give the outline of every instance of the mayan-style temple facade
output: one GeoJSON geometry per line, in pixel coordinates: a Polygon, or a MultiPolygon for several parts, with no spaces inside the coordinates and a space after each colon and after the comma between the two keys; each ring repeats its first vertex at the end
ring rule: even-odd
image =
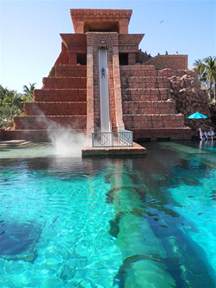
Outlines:
{"type": "MultiPolygon", "coordinates": [[[[11,137],[18,138],[26,138],[39,141],[47,138],[47,126],[51,123],[57,123],[80,132],[91,133],[102,129],[102,125],[109,125],[105,128],[114,131],[131,130],[134,134],[134,139],[153,138],[171,138],[176,139],[189,137],[190,129],[184,126],[184,115],[176,113],[175,102],[170,99],[170,87],[168,76],[173,75],[178,71],[187,69],[187,55],[167,55],[152,57],[147,56],[138,49],[144,34],[128,34],[128,27],[132,10],[72,9],[71,14],[75,34],[61,34],[62,44],[61,52],[48,76],[43,79],[43,88],[34,91],[34,102],[26,104],[24,115],[15,118],[14,131],[11,131],[11,137]],[[109,96],[104,100],[101,96],[102,91],[109,96]],[[102,117],[101,110],[106,108],[106,112],[102,117]]],[[[55,129],[55,125],[51,125],[51,129],[55,129]]]]}

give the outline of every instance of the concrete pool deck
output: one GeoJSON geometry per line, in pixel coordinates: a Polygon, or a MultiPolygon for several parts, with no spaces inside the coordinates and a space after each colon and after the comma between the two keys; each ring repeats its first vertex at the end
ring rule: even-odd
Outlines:
{"type": "Polygon", "coordinates": [[[82,157],[102,157],[106,156],[110,157],[127,156],[133,157],[134,156],[144,156],[146,153],[146,148],[137,143],[135,143],[134,141],[133,146],[117,147],[84,147],[82,150],[82,157]]]}

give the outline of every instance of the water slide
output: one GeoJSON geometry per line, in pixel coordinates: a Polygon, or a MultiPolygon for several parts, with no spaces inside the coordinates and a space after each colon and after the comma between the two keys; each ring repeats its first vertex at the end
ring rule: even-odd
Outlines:
{"type": "Polygon", "coordinates": [[[100,96],[100,110],[101,132],[111,132],[110,114],[109,107],[109,97],[108,78],[108,66],[107,49],[102,48],[100,49],[99,50],[99,76],[100,96]]]}

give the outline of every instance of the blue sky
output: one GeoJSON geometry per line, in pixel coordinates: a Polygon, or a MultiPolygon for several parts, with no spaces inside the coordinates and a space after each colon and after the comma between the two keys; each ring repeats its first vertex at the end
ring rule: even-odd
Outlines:
{"type": "Polygon", "coordinates": [[[141,45],[141,49],[154,55],[158,53],[164,54],[166,50],[171,54],[177,52],[189,55],[189,65],[191,67],[195,59],[202,58],[210,55],[215,57],[216,51],[216,0],[111,0],[107,1],[101,0],[33,0],[0,0],[0,84],[9,88],[21,91],[24,84],[37,82],[37,87],[41,87],[41,79],[48,74],[60,51],[61,43],[59,33],[68,33],[73,32],[73,29],[69,13],[69,8],[129,8],[133,9],[133,13],[130,24],[130,33],[146,33],[141,45]]]}

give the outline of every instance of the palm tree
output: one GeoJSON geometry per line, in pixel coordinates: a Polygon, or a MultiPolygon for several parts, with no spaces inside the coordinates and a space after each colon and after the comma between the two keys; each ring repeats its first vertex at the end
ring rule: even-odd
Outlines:
{"type": "Polygon", "coordinates": [[[195,66],[194,69],[198,74],[198,76],[201,82],[204,83],[207,88],[209,92],[209,97],[211,101],[213,98],[213,102],[216,103],[216,57],[208,56],[210,57],[207,57],[202,60],[199,59],[195,61],[194,66],[195,66]]]}
{"type": "Polygon", "coordinates": [[[27,85],[25,85],[23,86],[23,90],[25,98],[25,100],[27,100],[31,101],[33,97],[33,91],[34,93],[36,83],[29,83],[28,87],[27,85]]]}
{"type": "Polygon", "coordinates": [[[16,92],[16,91],[5,88],[0,85],[0,128],[4,128],[8,126],[9,126],[14,116],[20,114],[22,107],[22,101],[21,94],[16,92]]]}
{"type": "Polygon", "coordinates": [[[216,57],[212,57],[210,56],[206,58],[205,57],[204,61],[206,77],[207,81],[209,85],[210,96],[211,95],[213,94],[214,103],[216,100],[216,57]]]}
{"type": "Polygon", "coordinates": [[[202,60],[201,59],[197,59],[196,61],[195,59],[194,66],[194,70],[198,73],[199,73],[200,76],[204,71],[204,65],[202,60]]]}

